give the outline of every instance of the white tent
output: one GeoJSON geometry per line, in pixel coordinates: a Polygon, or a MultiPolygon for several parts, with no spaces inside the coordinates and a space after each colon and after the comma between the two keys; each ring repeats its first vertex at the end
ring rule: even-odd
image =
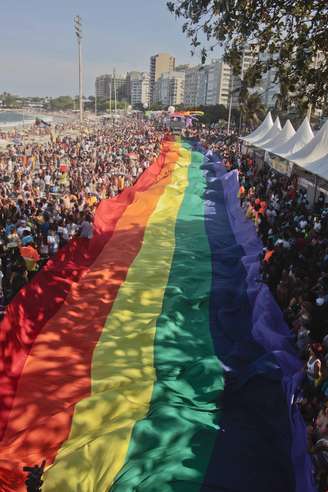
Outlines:
{"type": "Polygon", "coordinates": [[[292,138],[295,134],[296,133],[293,126],[290,121],[288,119],[280,133],[278,133],[275,137],[261,147],[265,150],[272,152],[274,148],[285,143],[292,138]]]}
{"type": "Polygon", "coordinates": [[[247,136],[243,137],[239,137],[247,143],[251,143],[256,140],[264,137],[273,126],[273,122],[271,114],[269,111],[266,117],[257,129],[247,136]]]}
{"type": "Polygon", "coordinates": [[[328,152],[327,155],[323,157],[304,166],[303,167],[306,171],[310,172],[326,180],[328,180],[328,152]]]}
{"type": "Polygon", "coordinates": [[[252,142],[252,146],[253,145],[260,148],[264,148],[264,144],[268,144],[276,138],[281,132],[281,126],[280,122],[279,117],[277,117],[272,127],[263,137],[252,142]]]}
{"type": "Polygon", "coordinates": [[[285,157],[292,154],[297,152],[301,149],[313,139],[314,135],[311,128],[310,123],[307,117],[306,117],[301,125],[298,129],[296,133],[287,141],[276,146],[276,147],[271,149],[271,152],[281,157],[285,157]]]}
{"type": "Polygon", "coordinates": [[[311,141],[298,151],[294,153],[287,155],[286,158],[290,161],[295,163],[299,166],[304,168],[311,164],[324,158],[328,161],[328,120],[320,130],[311,141]]]}

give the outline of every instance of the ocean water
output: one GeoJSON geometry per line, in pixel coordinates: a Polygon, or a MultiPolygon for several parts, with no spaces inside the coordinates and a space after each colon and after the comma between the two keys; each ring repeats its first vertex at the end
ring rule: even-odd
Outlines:
{"type": "Polygon", "coordinates": [[[30,114],[24,114],[20,112],[2,111],[4,112],[0,112],[0,124],[14,123],[18,123],[23,122],[23,118],[26,121],[33,121],[35,120],[35,116],[30,114]]]}
{"type": "MultiPolygon", "coordinates": [[[[10,111],[0,111],[0,127],[4,129],[12,127],[21,127],[24,125],[28,126],[34,123],[38,115],[36,114],[18,112],[10,111]]],[[[46,121],[51,121],[53,117],[45,116],[38,116],[42,119],[46,121]]]]}
{"type": "Polygon", "coordinates": [[[0,111],[0,125],[1,127],[12,126],[21,126],[25,121],[26,125],[29,125],[35,121],[35,115],[30,114],[25,114],[17,112],[11,111],[0,111]]]}

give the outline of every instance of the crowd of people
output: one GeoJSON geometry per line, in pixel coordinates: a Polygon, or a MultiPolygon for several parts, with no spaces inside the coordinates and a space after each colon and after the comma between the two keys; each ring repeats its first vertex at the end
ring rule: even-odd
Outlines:
{"type": "Polygon", "coordinates": [[[22,141],[32,141],[37,139],[40,141],[44,140],[51,135],[52,130],[56,128],[57,132],[62,128],[66,130],[69,126],[69,122],[73,127],[74,123],[74,120],[69,120],[65,123],[58,122],[51,124],[44,121],[36,119],[36,120],[30,119],[26,121],[26,125],[21,124],[18,126],[12,126],[13,124],[7,127],[0,127],[0,138],[1,146],[3,149],[6,145],[10,145],[11,142],[18,143],[22,141]]]}
{"type": "Polygon", "coordinates": [[[317,198],[314,204],[309,203],[306,190],[299,186],[296,176],[281,175],[263,162],[257,165],[252,157],[242,154],[239,144],[236,140],[227,144],[223,137],[215,138],[215,132],[208,131],[198,136],[210,150],[221,155],[227,169],[238,169],[240,184],[239,197],[247,217],[253,220],[263,243],[263,253],[261,257],[261,281],[266,282],[281,308],[293,334],[299,355],[304,361],[304,382],[301,395],[298,399],[307,427],[309,448],[314,463],[318,490],[324,492],[328,491],[328,197],[324,192],[317,193],[317,198]]]}
{"type": "Polygon", "coordinates": [[[48,142],[43,144],[18,142],[8,146],[0,155],[0,287],[1,313],[5,306],[49,258],[62,246],[74,236],[79,235],[90,239],[93,234],[92,222],[94,213],[100,200],[117,195],[125,188],[131,186],[159,153],[162,134],[151,125],[134,119],[121,121],[119,125],[99,124],[90,125],[81,133],[73,130],[71,122],[67,127],[65,135],[65,125],[55,128],[48,142]]]}
{"type": "Polygon", "coordinates": [[[323,490],[327,491],[328,447],[328,376],[327,372],[328,362],[328,206],[325,195],[321,193],[312,208],[307,199],[306,190],[297,187],[297,178],[278,175],[267,166],[257,169],[252,159],[242,159],[240,170],[241,181],[240,197],[245,208],[246,215],[254,220],[264,245],[262,266],[263,278],[274,294],[294,335],[299,355],[304,359],[306,376],[303,391],[303,398],[300,402],[308,427],[310,447],[323,490]]]}
{"type": "MultiPolygon", "coordinates": [[[[90,239],[93,233],[92,221],[94,213],[100,200],[117,195],[126,187],[131,186],[159,153],[164,131],[147,122],[130,119],[122,122],[117,126],[93,124],[85,133],[65,134],[65,124],[60,128],[61,136],[53,134],[47,144],[21,143],[11,145],[0,154],[0,292],[2,310],[18,291],[59,248],[77,234],[90,239]]],[[[246,215],[253,220],[263,243],[262,266],[262,281],[268,285],[280,306],[295,338],[295,345],[304,361],[305,377],[302,397],[298,399],[308,428],[309,449],[314,461],[320,492],[327,491],[328,447],[328,206],[325,194],[320,193],[314,205],[310,206],[306,192],[298,186],[297,178],[280,175],[266,164],[256,165],[253,158],[242,154],[238,140],[231,135],[228,140],[223,131],[216,129],[199,128],[186,131],[185,137],[197,138],[208,152],[220,154],[227,169],[238,169],[240,184],[239,196],[246,215]]]]}

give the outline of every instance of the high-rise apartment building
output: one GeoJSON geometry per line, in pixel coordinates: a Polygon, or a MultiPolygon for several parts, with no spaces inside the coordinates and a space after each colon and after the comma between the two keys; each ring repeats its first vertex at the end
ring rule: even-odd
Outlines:
{"type": "Polygon", "coordinates": [[[261,80],[257,86],[256,91],[261,95],[262,101],[265,106],[269,108],[273,108],[275,106],[276,100],[275,96],[280,92],[280,84],[275,81],[276,68],[272,68],[263,75],[261,80]]]}
{"type": "Polygon", "coordinates": [[[152,103],[159,103],[168,106],[171,104],[170,101],[170,73],[168,72],[161,74],[161,75],[155,83],[152,94],[152,103]]]}
{"type": "Polygon", "coordinates": [[[232,73],[231,67],[222,61],[219,60],[207,65],[199,65],[186,70],[185,77],[185,91],[184,102],[186,106],[213,105],[221,104],[227,106],[228,104],[230,89],[232,73]]]}
{"type": "Polygon", "coordinates": [[[158,53],[150,58],[150,102],[153,102],[153,98],[155,85],[156,82],[163,73],[171,72],[175,70],[175,58],[167,53],[158,53]]]}
{"type": "Polygon", "coordinates": [[[175,67],[174,71],[179,72],[186,72],[186,70],[187,70],[193,67],[192,66],[191,64],[182,64],[180,65],[175,66],[175,67]]]}
{"type": "Polygon", "coordinates": [[[110,88],[112,81],[112,75],[106,74],[104,75],[98,76],[95,83],[96,95],[97,99],[102,100],[109,99],[110,95],[110,88]]]}
{"type": "MultiPolygon", "coordinates": [[[[246,46],[243,51],[241,62],[241,71],[239,76],[233,76],[232,87],[233,85],[233,90],[232,107],[239,107],[239,95],[243,79],[249,67],[255,63],[258,57],[258,49],[255,47],[246,46]]],[[[257,92],[257,87],[252,90],[252,92],[257,92]]]]}
{"type": "Polygon", "coordinates": [[[189,68],[185,71],[185,83],[184,104],[190,108],[197,105],[197,98],[199,83],[199,72],[201,65],[189,68]]]}
{"type": "Polygon", "coordinates": [[[184,103],[184,99],[185,77],[185,72],[181,71],[177,72],[172,72],[171,80],[170,85],[170,105],[179,105],[184,103]]]}
{"type": "MultiPolygon", "coordinates": [[[[250,94],[255,93],[260,94],[263,104],[267,107],[273,107],[275,104],[275,96],[280,90],[280,85],[275,80],[276,68],[272,68],[263,74],[261,78],[254,87],[248,89],[250,94]]],[[[267,59],[268,55],[267,53],[259,53],[258,49],[256,46],[251,49],[250,47],[246,47],[243,53],[241,68],[241,73],[239,77],[233,76],[233,89],[234,91],[232,103],[233,107],[239,107],[239,91],[241,84],[246,72],[256,61],[258,59],[263,62],[267,59]]]]}
{"type": "Polygon", "coordinates": [[[116,91],[116,94],[117,100],[123,100],[127,101],[129,96],[128,95],[127,79],[126,76],[114,74],[113,77],[113,87],[116,91]]]}
{"type": "Polygon", "coordinates": [[[174,71],[170,72],[162,73],[158,80],[156,81],[153,94],[153,102],[162,104],[166,106],[183,104],[184,100],[184,96],[185,74],[183,71],[179,72],[174,71]]]}
{"type": "Polygon", "coordinates": [[[131,105],[131,84],[132,80],[136,79],[140,79],[141,75],[141,72],[139,71],[130,71],[132,72],[128,72],[126,77],[127,89],[127,93],[129,102],[131,105]]]}
{"type": "Polygon", "coordinates": [[[149,106],[149,93],[150,79],[149,74],[145,72],[139,73],[134,72],[133,76],[130,80],[130,101],[132,106],[141,105],[145,106],[145,105],[149,106]]]}
{"type": "MultiPolygon", "coordinates": [[[[230,96],[232,90],[232,107],[240,107],[239,94],[242,82],[247,70],[253,65],[260,55],[262,60],[268,55],[264,54],[259,55],[258,50],[253,48],[248,47],[244,50],[241,62],[241,73],[238,77],[233,75],[232,68],[222,60],[218,60],[206,65],[200,65],[187,69],[185,73],[185,89],[184,104],[189,107],[221,104],[228,108],[230,102],[230,96]]],[[[258,84],[253,88],[249,89],[250,93],[257,92],[261,97],[264,104],[268,107],[274,106],[275,100],[275,96],[279,91],[279,84],[274,81],[275,70],[271,69],[264,74],[258,84]]]]}
{"type": "Polygon", "coordinates": [[[223,62],[224,61],[219,60],[212,63],[208,66],[207,70],[207,90],[206,94],[205,105],[217,105],[215,104],[223,105],[227,107],[229,98],[231,82],[232,71],[230,66],[223,62]]]}
{"type": "Polygon", "coordinates": [[[96,91],[96,95],[97,99],[107,100],[111,97],[113,101],[115,98],[115,91],[117,100],[128,100],[127,81],[125,76],[113,74],[106,74],[97,77],[95,83],[96,91]]]}

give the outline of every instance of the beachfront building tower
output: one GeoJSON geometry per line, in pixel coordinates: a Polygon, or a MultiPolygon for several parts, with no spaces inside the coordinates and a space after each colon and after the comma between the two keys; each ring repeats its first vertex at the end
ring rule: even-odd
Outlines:
{"type": "Polygon", "coordinates": [[[110,91],[110,87],[112,83],[112,75],[106,74],[104,75],[98,76],[96,79],[95,85],[96,89],[96,96],[98,100],[105,100],[109,99],[110,91]]]}
{"type": "Polygon", "coordinates": [[[172,72],[168,72],[162,73],[158,79],[155,84],[153,95],[153,102],[158,103],[165,106],[174,106],[178,105],[183,104],[184,100],[185,73],[181,71],[174,71],[172,72]]]}
{"type": "Polygon", "coordinates": [[[231,83],[232,71],[231,67],[221,60],[216,60],[207,65],[200,65],[187,69],[185,73],[185,81],[184,104],[189,107],[204,105],[204,106],[219,105],[223,105],[227,108],[228,104],[231,83]]]}
{"type": "Polygon", "coordinates": [[[164,73],[173,72],[175,69],[175,58],[167,53],[159,53],[150,57],[150,102],[153,103],[155,83],[160,77],[164,73]]]}
{"type": "Polygon", "coordinates": [[[133,107],[139,106],[148,107],[149,105],[149,86],[150,84],[149,75],[146,71],[142,73],[138,73],[138,77],[135,72],[135,74],[130,80],[130,102],[133,107]]]}
{"type": "Polygon", "coordinates": [[[111,96],[114,101],[116,91],[116,98],[120,101],[124,100],[128,101],[128,94],[127,79],[124,75],[110,74],[104,74],[106,75],[101,75],[96,78],[95,86],[96,92],[96,96],[98,100],[108,100],[111,96]]]}
{"type": "Polygon", "coordinates": [[[132,81],[135,80],[139,80],[141,77],[141,72],[139,71],[130,71],[129,73],[128,71],[126,78],[127,84],[127,88],[128,100],[131,105],[131,89],[132,81]]]}

